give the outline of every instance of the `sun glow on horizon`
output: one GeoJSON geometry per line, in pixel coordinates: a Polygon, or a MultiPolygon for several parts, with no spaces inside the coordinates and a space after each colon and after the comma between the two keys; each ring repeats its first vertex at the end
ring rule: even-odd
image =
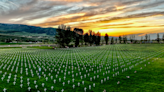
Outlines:
{"type": "Polygon", "coordinates": [[[80,28],[84,30],[84,33],[87,33],[90,29],[94,32],[100,32],[102,36],[103,35],[107,34],[111,36],[127,35],[134,34],[142,34],[149,33],[162,32],[164,29],[164,3],[160,0],[155,1],[151,0],[96,0],[43,0],[10,0],[12,1],[1,0],[0,3],[2,6],[0,10],[1,23],[22,24],[34,26],[45,27],[43,28],[50,27],[57,28],[59,24],[60,25],[63,24],[72,28],[80,28]]]}

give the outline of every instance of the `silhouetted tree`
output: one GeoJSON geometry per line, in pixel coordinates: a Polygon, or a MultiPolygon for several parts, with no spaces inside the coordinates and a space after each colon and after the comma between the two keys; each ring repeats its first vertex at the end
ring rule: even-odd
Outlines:
{"type": "Polygon", "coordinates": [[[160,42],[159,33],[157,35],[157,42],[159,43],[160,42]]]}
{"type": "Polygon", "coordinates": [[[112,44],[114,44],[114,40],[112,36],[111,43],[112,44]]]}
{"type": "Polygon", "coordinates": [[[121,45],[122,38],[123,37],[119,36],[119,42],[121,45]]]}
{"type": "Polygon", "coordinates": [[[109,38],[107,33],[106,32],[104,39],[105,37],[106,44],[107,46],[109,38]]]}
{"type": "Polygon", "coordinates": [[[115,41],[117,45],[117,37],[115,40],[115,41]]]}
{"type": "Polygon", "coordinates": [[[96,35],[93,31],[92,39],[92,43],[94,43],[95,45],[96,41],[96,35]]]}
{"type": "Polygon", "coordinates": [[[127,37],[125,36],[123,36],[123,39],[124,45],[127,41],[127,37]]]}
{"type": "Polygon", "coordinates": [[[96,45],[100,45],[101,35],[99,32],[97,32],[96,37],[96,45]]]}
{"type": "Polygon", "coordinates": [[[57,34],[55,36],[57,42],[61,47],[65,47],[66,44],[68,46],[71,41],[74,37],[74,33],[71,31],[71,27],[70,26],[66,27],[66,26],[62,24],[61,26],[60,24],[56,30],[57,34]]]}
{"type": "Polygon", "coordinates": [[[79,44],[79,35],[77,33],[76,36],[75,46],[76,48],[79,44]]]}
{"type": "Polygon", "coordinates": [[[80,35],[83,35],[83,29],[78,28],[74,28],[74,32],[75,32],[80,35]]]}
{"type": "Polygon", "coordinates": [[[132,35],[133,42],[136,43],[135,36],[136,35],[132,35]]]}
{"type": "Polygon", "coordinates": [[[67,46],[68,46],[71,41],[72,37],[71,32],[71,27],[69,26],[65,28],[67,29],[63,32],[66,32],[64,33],[65,37],[64,39],[67,46]]]}
{"type": "Polygon", "coordinates": [[[150,42],[150,36],[149,34],[148,38],[149,44],[150,42]]]}
{"type": "Polygon", "coordinates": [[[90,47],[93,43],[93,36],[92,38],[93,34],[92,36],[92,30],[89,30],[89,39],[90,47]]]}
{"type": "Polygon", "coordinates": [[[58,26],[58,29],[65,30],[66,30],[66,25],[62,24],[58,26]]]}
{"type": "Polygon", "coordinates": [[[145,42],[149,41],[148,40],[148,35],[146,33],[145,38],[145,42]]]}
{"type": "Polygon", "coordinates": [[[164,43],[164,33],[162,39],[163,41],[164,43]]]}
{"type": "Polygon", "coordinates": [[[81,44],[83,45],[84,38],[83,33],[83,29],[78,28],[74,28],[74,32],[78,34],[79,36],[79,42],[83,43],[81,44]]]}
{"type": "Polygon", "coordinates": [[[143,40],[143,37],[141,37],[141,44],[143,40]]]}
{"type": "Polygon", "coordinates": [[[131,43],[133,42],[132,35],[130,35],[130,39],[131,43]]]}
{"type": "MultiPolygon", "coordinates": [[[[65,38],[64,32],[65,30],[64,25],[59,25],[57,29],[56,28],[57,35],[56,33],[55,38],[58,44],[62,47],[66,46],[65,45],[64,43],[65,41],[64,37],[65,38]]],[[[44,43],[44,40],[43,41],[44,43]]]]}
{"type": "Polygon", "coordinates": [[[84,37],[85,44],[86,46],[89,41],[89,36],[87,32],[84,36],[84,37]]]}
{"type": "Polygon", "coordinates": [[[84,41],[84,35],[80,35],[80,37],[82,45],[83,45],[84,41]]]}
{"type": "Polygon", "coordinates": [[[130,35],[130,39],[131,43],[136,43],[135,39],[135,35],[130,35]]]}

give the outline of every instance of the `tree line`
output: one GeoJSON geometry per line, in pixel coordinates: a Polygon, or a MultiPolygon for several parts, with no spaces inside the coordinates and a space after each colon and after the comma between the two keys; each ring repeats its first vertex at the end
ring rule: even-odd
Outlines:
{"type": "MultiPolygon", "coordinates": [[[[72,47],[77,47],[81,45],[88,45],[92,46],[93,45],[97,45],[95,46],[101,45],[101,33],[99,32],[96,33],[91,30],[90,29],[87,33],[83,34],[83,29],[75,28],[74,27],[74,31],[73,29],[72,31],[70,26],[63,25],[63,23],[61,26],[60,24],[56,30],[57,34],[56,32],[55,38],[58,45],[59,43],[60,47],[67,47],[65,46],[72,47]]],[[[140,42],[140,43],[144,41],[146,44],[146,42],[150,41],[150,35],[145,34],[145,38],[143,41],[143,37],[141,37],[141,40],[137,40],[135,39],[135,35],[130,35],[129,39],[127,36],[127,35],[120,36],[117,38],[112,37],[110,38],[107,33],[106,33],[104,37],[105,42],[106,46],[108,44],[114,44],[116,43],[123,44],[121,43],[126,44],[130,42],[131,43],[135,43],[140,42]]],[[[159,34],[157,34],[157,39],[155,40],[159,43],[161,39],[159,38],[159,34]]],[[[164,34],[162,40],[164,41],[164,34]]]]}
{"type": "Polygon", "coordinates": [[[83,45],[85,41],[85,45],[88,45],[89,43],[90,46],[94,44],[96,45],[100,45],[101,35],[99,32],[96,33],[91,30],[90,29],[87,34],[86,32],[83,36],[83,31],[82,29],[74,28],[74,30],[72,31],[70,26],[67,26],[62,24],[61,26],[60,24],[56,30],[57,34],[56,33],[55,38],[57,42],[60,46],[61,47],[67,47],[65,46],[73,47],[72,43],[70,46],[71,41],[72,42],[74,43],[74,47],[78,47],[80,44],[80,42],[82,46],[83,45]]]}

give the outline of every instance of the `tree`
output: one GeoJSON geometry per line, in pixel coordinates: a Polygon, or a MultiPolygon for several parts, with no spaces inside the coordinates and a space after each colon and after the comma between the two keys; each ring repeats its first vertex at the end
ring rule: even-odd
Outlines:
{"type": "Polygon", "coordinates": [[[84,35],[80,35],[80,37],[82,45],[83,45],[84,41],[84,35]]]}
{"type": "Polygon", "coordinates": [[[61,47],[65,47],[66,44],[68,46],[71,41],[73,37],[73,32],[72,34],[71,27],[70,26],[66,27],[66,26],[62,24],[61,26],[60,24],[56,30],[57,34],[55,36],[57,42],[61,47]]]}
{"type": "Polygon", "coordinates": [[[148,40],[148,35],[146,33],[145,38],[145,42],[149,41],[148,40]]]}
{"type": "Polygon", "coordinates": [[[64,39],[67,46],[68,46],[71,41],[72,37],[71,32],[71,27],[69,25],[64,32],[65,38],[64,39]]]}
{"type": "Polygon", "coordinates": [[[164,43],[164,33],[162,39],[163,41],[164,43]]]}
{"type": "Polygon", "coordinates": [[[75,46],[76,48],[79,44],[79,35],[77,33],[76,36],[75,46]]]}
{"type": "Polygon", "coordinates": [[[130,35],[130,39],[131,43],[136,43],[135,39],[135,35],[130,35]]]}
{"type": "Polygon", "coordinates": [[[84,36],[84,37],[85,44],[86,46],[89,41],[89,36],[87,32],[84,36]]]}
{"type": "Polygon", "coordinates": [[[130,38],[131,44],[133,41],[132,36],[131,34],[130,38]]]}
{"type": "Polygon", "coordinates": [[[159,43],[160,42],[159,33],[157,35],[157,42],[159,43]]]}
{"type": "Polygon", "coordinates": [[[100,45],[101,35],[99,32],[97,32],[96,37],[96,45],[100,45]]]}
{"type": "Polygon", "coordinates": [[[90,47],[93,43],[93,36],[92,38],[93,34],[92,36],[92,30],[89,30],[89,39],[90,47]]]}
{"type": "Polygon", "coordinates": [[[122,38],[123,37],[119,36],[119,42],[121,45],[122,38]]]}
{"type": "Polygon", "coordinates": [[[105,37],[106,44],[107,46],[109,38],[107,33],[106,32],[104,39],[105,37]]]}
{"type": "Polygon", "coordinates": [[[148,38],[149,44],[150,42],[150,36],[149,34],[148,38]]]}
{"type": "Polygon", "coordinates": [[[111,43],[112,44],[114,44],[114,40],[112,36],[111,43]]]}
{"type": "Polygon", "coordinates": [[[59,25],[58,29],[56,29],[57,34],[55,36],[57,42],[61,47],[65,47],[64,41],[65,42],[64,36],[64,32],[63,31],[65,30],[60,29],[61,27],[59,25]]]}
{"type": "Polygon", "coordinates": [[[66,30],[66,25],[62,24],[58,26],[58,29],[65,30],[66,30]]]}
{"type": "Polygon", "coordinates": [[[132,37],[132,38],[134,42],[135,43],[136,43],[135,36],[134,34],[132,37]]]}
{"type": "Polygon", "coordinates": [[[78,34],[79,36],[79,42],[83,43],[81,44],[83,45],[84,38],[83,35],[83,29],[78,28],[74,28],[74,32],[78,34]]]}
{"type": "Polygon", "coordinates": [[[115,41],[117,45],[117,37],[115,40],[115,41]]]}
{"type": "Polygon", "coordinates": [[[141,44],[143,40],[143,37],[141,37],[141,44]]]}
{"type": "Polygon", "coordinates": [[[78,28],[74,28],[74,32],[75,32],[80,35],[83,35],[83,29],[78,28]]]}
{"type": "Polygon", "coordinates": [[[125,41],[127,44],[127,36],[125,36],[125,41]]]}
{"type": "Polygon", "coordinates": [[[123,39],[124,45],[127,41],[127,36],[123,36],[123,39]]]}
{"type": "Polygon", "coordinates": [[[95,45],[96,41],[96,35],[93,31],[92,39],[92,43],[94,43],[95,45]]]}

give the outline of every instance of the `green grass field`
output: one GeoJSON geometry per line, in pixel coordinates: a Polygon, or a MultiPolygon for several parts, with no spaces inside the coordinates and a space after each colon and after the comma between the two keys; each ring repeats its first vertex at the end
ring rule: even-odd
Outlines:
{"type": "Polygon", "coordinates": [[[104,88],[108,92],[163,92],[164,88],[164,83],[163,79],[164,73],[164,44],[117,44],[119,45],[114,45],[91,47],[71,48],[67,49],[63,48],[51,49],[51,47],[19,48],[6,48],[0,49],[0,92],[4,92],[2,91],[7,88],[7,92],[29,92],[27,91],[36,92],[55,92],[53,91],[61,92],[64,90],[63,92],[103,92],[104,88]],[[39,77],[39,67],[41,67],[41,77],[39,77]]]}
{"type": "Polygon", "coordinates": [[[0,43],[0,45],[28,45],[30,43],[0,43]]]}

